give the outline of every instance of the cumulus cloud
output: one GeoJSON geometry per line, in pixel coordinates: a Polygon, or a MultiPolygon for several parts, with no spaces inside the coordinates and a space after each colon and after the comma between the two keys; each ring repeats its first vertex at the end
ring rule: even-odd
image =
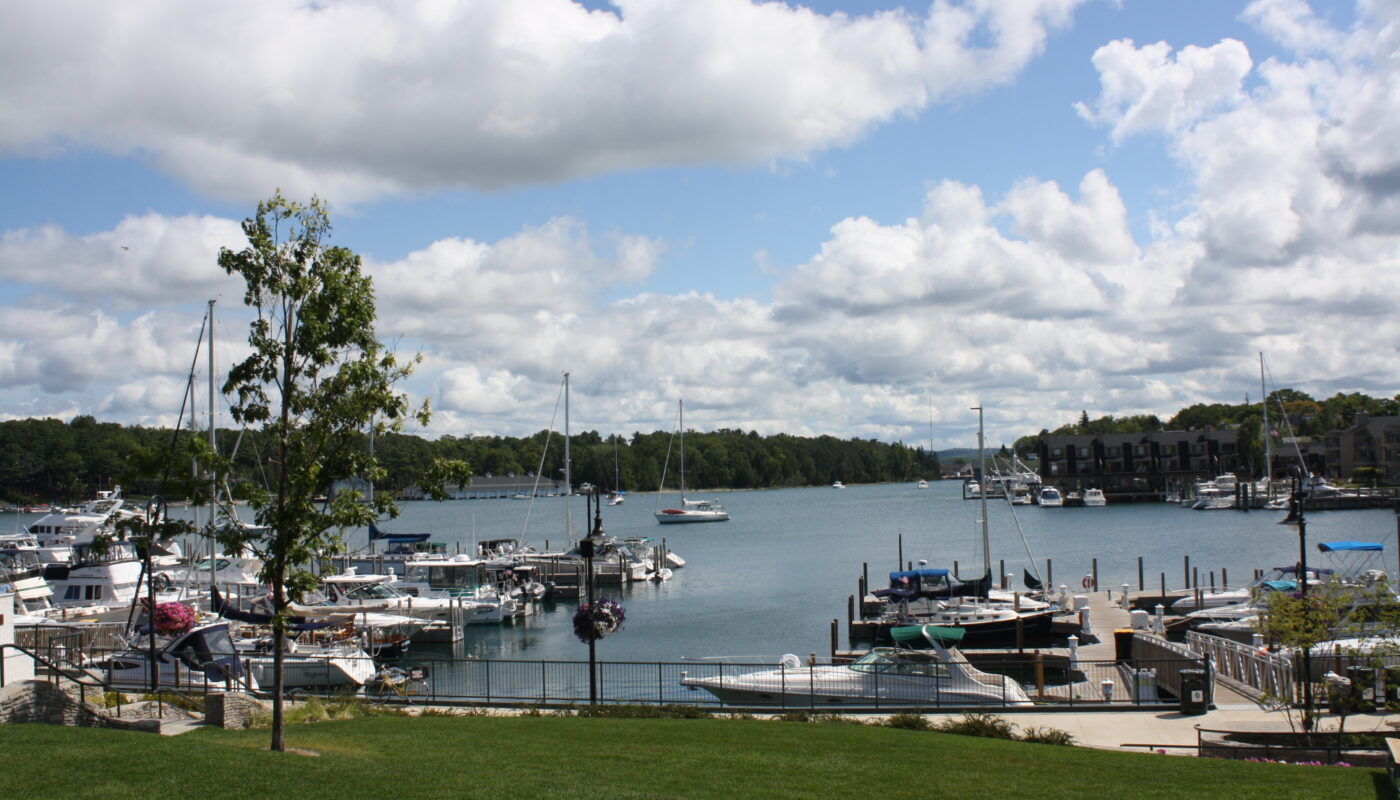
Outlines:
{"type": "Polygon", "coordinates": [[[275,0],[195,6],[173,0],[133,0],[120,5],[63,0],[48,4],[5,4],[0,14],[0,153],[54,152],[74,144],[120,154],[137,153],[205,192],[242,200],[256,199],[275,185],[298,197],[315,193],[344,203],[409,188],[506,187],[652,166],[796,158],[854,141],[877,123],[919,110],[937,98],[964,94],[1010,79],[1042,50],[1049,32],[1065,25],[1081,0],[937,0],[922,19],[901,11],[822,15],[801,6],[743,1],[623,0],[610,10],[590,10],[569,0],[467,0],[412,4],[375,0],[298,4],[275,0]]]}
{"type": "Polygon", "coordinates": [[[241,247],[246,241],[236,221],[206,216],[172,217],[151,213],[139,216],[127,216],[112,230],[77,236],[53,225],[7,231],[0,238],[0,279],[44,287],[122,310],[142,309],[187,303],[239,288],[240,284],[215,267],[220,247],[241,247]]]}

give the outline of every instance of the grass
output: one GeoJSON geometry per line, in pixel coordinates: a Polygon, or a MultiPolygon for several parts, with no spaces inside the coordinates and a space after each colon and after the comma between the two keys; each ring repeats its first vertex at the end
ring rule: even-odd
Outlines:
{"type": "Polygon", "coordinates": [[[128,732],[27,725],[0,725],[0,749],[7,763],[2,783],[7,797],[120,800],[166,796],[338,798],[356,797],[789,798],[871,795],[886,799],[956,795],[960,800],[1026,798],[1242,798],[1391,796],[1383,771],[1356,768],[1291,766],[1102,751],[850,724],[786,724],[755,720],[465,716],[406,718],[380,717],[287,726],[287,747],[316,752],[318,757],[266,751],[269,731],[201,729],[175,738],[128,732]]]}

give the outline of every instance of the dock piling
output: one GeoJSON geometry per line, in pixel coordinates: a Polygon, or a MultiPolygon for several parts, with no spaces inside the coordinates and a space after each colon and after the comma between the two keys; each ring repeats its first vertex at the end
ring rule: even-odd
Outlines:
{"type": "Polygon", "coordinates": [[[1144,560],[1142,556],[1138,556],[1137,560],[1138,572],[1138,591],[1145,591],[1144,578],[1144,560]]]}
{"type": "Polygon", "coordinates": [[[1099,576],[1097,558],[1096,556],[1091,559],[1092,573],[1092,587],[1094,591],[1097,591],[1099,587],[1099,576]]]}

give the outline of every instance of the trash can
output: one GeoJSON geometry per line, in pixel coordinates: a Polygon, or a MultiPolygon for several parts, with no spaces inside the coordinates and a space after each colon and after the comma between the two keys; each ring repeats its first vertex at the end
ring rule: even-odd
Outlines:
{"type": "Polygon", "coordinates": [[[1122,628],[1114,630],[1115,653],[1115,660],[1119,662],[1128,662],[1132,660],[1132,648],[1135,631],[1132,629],[1123,629],[1122,628]]]}
{"type": "Polygon", "coordinates": [[[1351,682],[1352,694],[1354,705],[1352,713],[1368,713],[1374,711],[1378,702],[1383,702],[1382,698],[1377,696],[1377,671],[1374,667],[1362,666],[1349,666],[1346,671],[1351,682]]]}
{"type": "Polygon", "coordinates": [[[1352,713],[1354,709],[1354,704],[1351,680],[1330,671],[1323,675],[1323,681],[1325,688],[1329,713],[1342,716],[1352,713]]]}
{"type": "Polygon", "coordinates": [[[1206,681],[1206,674],[1204,670],[1196,669],[1184,669],[1179,672],[1180,688],[1180,712],[1184,715],[1201,715],[1207,712],[1209,704],[1209,688],[1206,681]]]}

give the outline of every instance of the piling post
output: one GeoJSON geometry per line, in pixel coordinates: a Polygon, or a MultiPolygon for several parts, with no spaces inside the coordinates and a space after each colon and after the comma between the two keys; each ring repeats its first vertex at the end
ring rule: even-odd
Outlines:
{"type": "Polygon", "coordinates": [[[1008,588],[1005,575],[1005,562],[1002,558],[999,562],[999,573],[1002,577],[1002,584],[1001,588],[1004,590],[1008,588]]]}
{"type": "Polygon", "coordinates": [[[1053,585],[1052,559],[1048,558],[1046,560],[1046,572],[1045,585],[1048,587],[1053,585]]]}
{"type": "Polygon", "coordinates": [[[1093,590],[1097,591],[1099,586],[1099,575],[1098,570],[1097,557],[1093,557],[1091,561],[1092,569],[1093,590]]]}
{"type": "Polygon", "coordinates": [[[953,574],[954,578],[959,578],[959,565],[957,560],[953,560],[953,574]]]}
{"type": "Polygon", "coordinates": [[[868,593],[868,588],[866,583],[866,579],[863,576],[858,578],[858,592],[863,604],[863,602],[868,593]]]}
{"type": "Polygon", "coordinates": [[[905,561],[903,554],[902,532],[898,536],[898,554],[897,569],[902,569],[905,561]]]}
{"type": "Polygon", "coordinates": [[[1211,593],[1215,591],[1215,574],[1214,570],[1210,570],[1208,574],[1209,584],[1211,593]]]}
{"type": "MultiPolygon", "coordinates": [[[[867,588],[869,584],[868,573],[868,562],[862,562],[862,585],[867,588]]],[[[861,596],[864,597],[864,591],[861,596]]]]}
{"type": "Polygon", "coordinates": [[[1228,590],[1228,575],[1226,567],[1221,567],[1221,580],[1222,590],[1228,590]]]}
{"type": "Polygon", "coordinates": [[[1199,579],[1199,567],[1193,567],[1191,573],[1191,578],[1189,586],[1192,588],[1199,588],[1200,584],[1199,579]]]}
{"type": "Polygon", "coordinates": [[[848,595],[847,616],[848,624],[852,623],[855,618],[855,595],[848,595]]]}
{"type": "Polygon", "coordinates": [[[1138,591],[1145,591],[1144,576],[1144,560],[1142,556],[1138,556],[1137,560],[1138,572],[1138,591]]]}
{"type": "Polygon", "coordinates": [[[1165,572],[1160,573],[1161,587],[1161,594],[1164,598],[1166,596],[1165,579],[1165,572]]]}
{"type": "Polygon", "coordinates": [[[837,619],[833,618],[831,621],[830,632],[831,656],[834,662],[838,650],[839,642],[839,624],[837,619]]]}

